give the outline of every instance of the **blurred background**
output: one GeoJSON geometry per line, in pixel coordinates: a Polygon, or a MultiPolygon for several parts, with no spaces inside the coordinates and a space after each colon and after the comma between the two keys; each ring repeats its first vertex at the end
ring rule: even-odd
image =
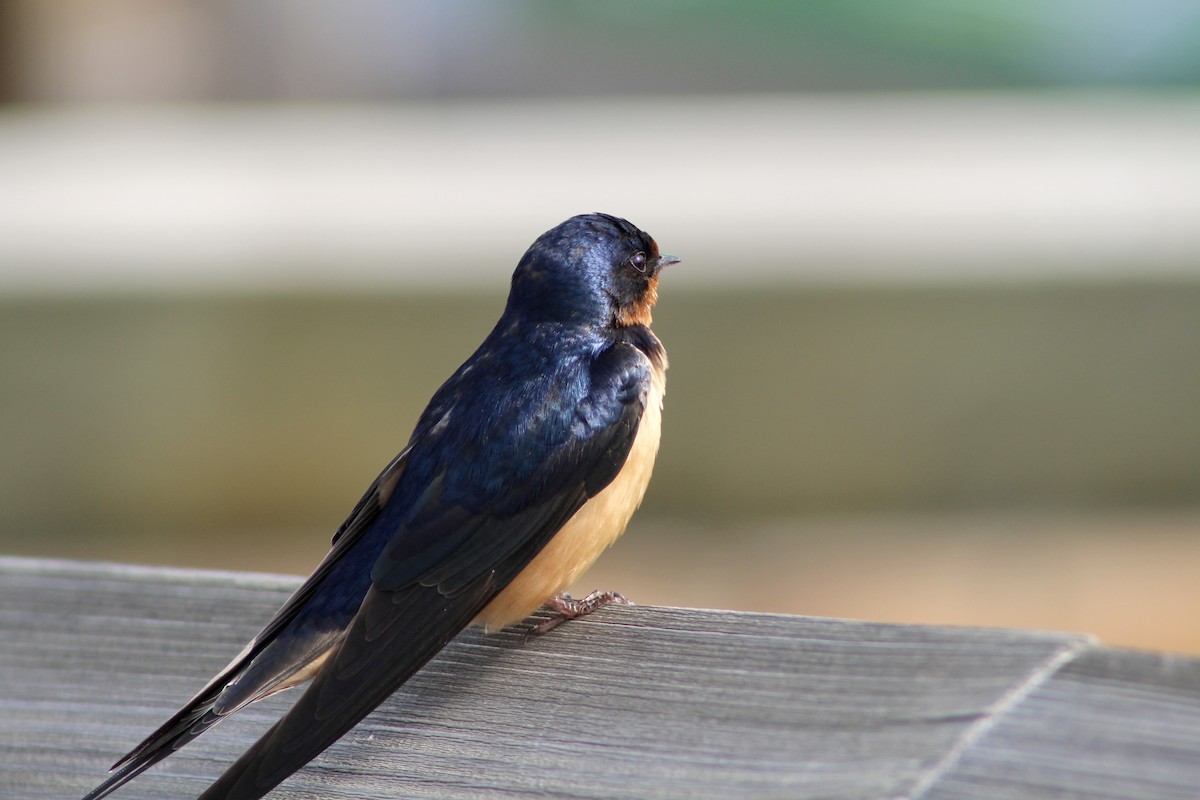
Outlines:
{"type": "Polygon", "coordinates": [[[663,446],[643,512],[577,589],[617,588],[636,601],[900,621],[1085,630],[1113,644],[1200,652],[1200,93],[1200,5],[1188,2],[740,2],[256,2],[0,0],[0,553],[307,574],[364,488],[404,442],[425,401],[495,323],[517,258],[539,233],[574,213],[602,210],[628,217],[685,261],[665,274],[654,326],[672,356],[663,446]]]}

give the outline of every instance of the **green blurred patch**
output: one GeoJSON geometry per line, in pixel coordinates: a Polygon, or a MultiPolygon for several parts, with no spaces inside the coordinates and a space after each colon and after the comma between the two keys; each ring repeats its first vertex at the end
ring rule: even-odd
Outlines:
{"type": "MultiPolygon", "coordinates": [[[[663,449],[644,513],[707,519],[821,513],[1065,508],[1184,507],[1200,501],[1200,284],[1181,282],[813,288],[752,292],[663,290],[655,326],[671,355],[663,449]]],[[[93,556],[106,537],[201,536],[217,530],[333,530],[380,467],[402,446],[427,398],[487,333],[503,305],[501,295],[334,295],[267,296],[8,297],[0,305],[0,552],[40,552],[42,537],[55,536],[57,554],[74,539],[93,556]]]]}

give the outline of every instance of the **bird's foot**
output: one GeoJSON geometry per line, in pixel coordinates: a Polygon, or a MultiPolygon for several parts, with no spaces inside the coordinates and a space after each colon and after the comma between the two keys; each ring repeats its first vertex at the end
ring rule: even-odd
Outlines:
{"type": "Polygon", "coordinates": [[[553,615],[535,625],[530,631],[530,635],[539,636],[551,631],[563,622],[587,615],[608,604],[631,605],[634,604],[618,592],[598,590],[592,592],[582,599],[573,599],[566,593],[555,596],[545,603],[545,607],[551,611],[553,615]]]}

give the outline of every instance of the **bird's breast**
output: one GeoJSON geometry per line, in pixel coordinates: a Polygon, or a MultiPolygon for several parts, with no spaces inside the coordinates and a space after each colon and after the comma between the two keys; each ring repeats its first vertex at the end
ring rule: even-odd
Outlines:
{"type": "Polygon", "coordinates": [[[620,472],[603,490],[586,502],[518,575],[483,610],[475,620],[489,630],[496,630],[524,619],[550,598],[565,591],[623,532],[642,499],[649,483],[660,441],[662,405],[665,392],[665,370],[656,363],[653,367],[651,386],[635,439],[620,472]]]}

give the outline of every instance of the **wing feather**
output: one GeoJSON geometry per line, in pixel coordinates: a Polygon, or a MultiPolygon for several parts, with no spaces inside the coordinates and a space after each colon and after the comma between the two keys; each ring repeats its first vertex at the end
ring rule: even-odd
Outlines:
{"type": "Polygon", "coordinates": [[[618,474],[637,432],[650,384],[650,362],[639,348],[621,342],[584,361],[576,360],[573,374],[540,374],[538,384],[495,391],[503,382],[503,364],[484,369],[491,356],[484,345],[469,369],[461,369],[435,396],[409,445],[376,479],[333,538],[331,552],[246,649],[179,712],[113,767],[116,773],[84,800],[97,800],[189,742],[228,713],[287,686],[287,679],[328,653],[318,674],[293,708],[254,745],[202,796],[209,799],[250,800],[260,797],[342,735],[428,661],[487,605],[534,557],[574,513],[618,474]]]}
{"type": "MultiPolygon", "coordinates": [[[[526,480],[503,485],[502,495],[466,505],[456,501],[466,495],[454,491],[454,474],[442,470],[421,491],[421,507],[411,511],[372,569],[373,584],[342,641],[294,707],[203,794],[200,800],[256,800],[339,738],[405,682],[455,636],[534,558],[544,545],[591,496],[603,489],[619,470],[635,437],[648,392],[649,370],[644,356],[628,347],[600,362],[593,377],[607,383],[590,385],[586,401],[573,407],[569,441],[552,447],[526,480]],[[431,530],[454,543],[448,548],[440,538],[439,557],[430,563],[431,530]]],[[[493,476],[485,474],[480,479],[494,486],[493,476]]]]}
{"type": "MultiPolygon", "coordinates": [[[[297,631],[296,621],[303,611],[313,608],[313,599],[329,589],[328,581],[348,553],[378,517],[405,466],[409,451],[407,448],[392,460],[371,485],[334,536],[331,550],[310,576],[284,604],[259,634],[182,708],[113,766],[109,777],[83,799],[99,800],[193,740],[228,715],[287,686],[288,680],[330,649],[343,636],[344,624],[333,618],[322,625],[318,619],[297,631]]],[[[335,591],[345,591],[345,586],[337,586],[335,591]]]]}

